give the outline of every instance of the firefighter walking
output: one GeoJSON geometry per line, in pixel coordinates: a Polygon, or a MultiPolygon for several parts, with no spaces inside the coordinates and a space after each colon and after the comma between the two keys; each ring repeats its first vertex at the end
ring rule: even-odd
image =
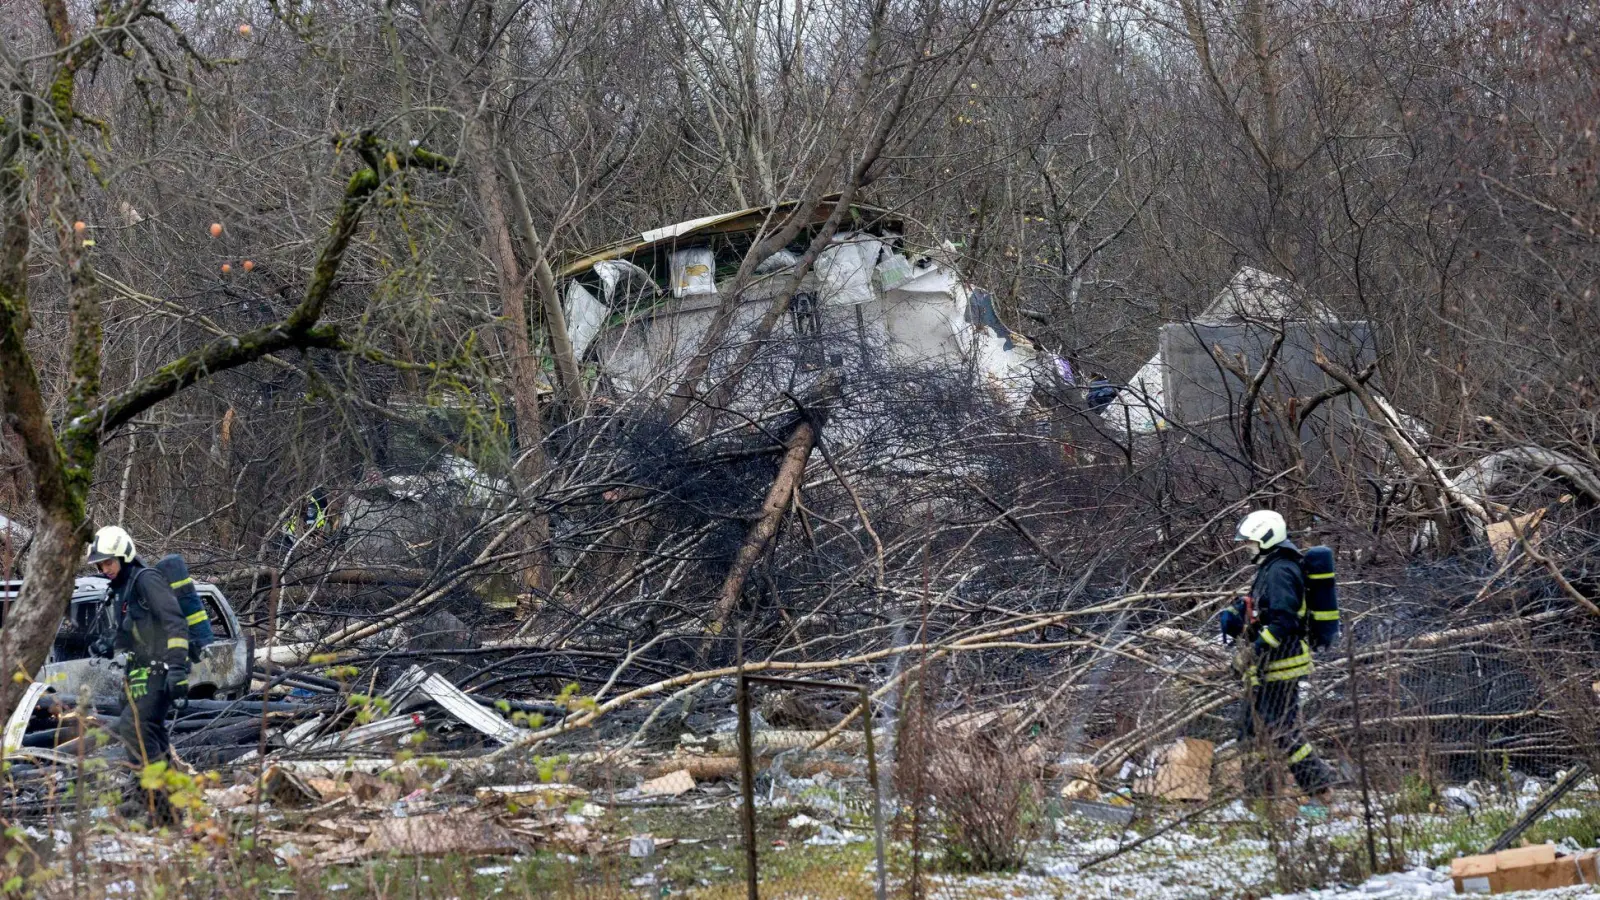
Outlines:
{"type": "Polygon", "coordinates": [[[1251,512],[1239,524],[1235,539],[1253,551],[1257,569],[1249,595],[1235,602],[1221,617],[1221,632],[1237,644],[1232,668],[1245,684],[1247,700],[1243,705],[1240,742],[1264,736],[1281,752],[1294,779],[1301,789],[1320,803],[1327,803],[1336,776],[1302,734],[1299,721],[1300,683],[1313,672],[1311,637],[1316,627],[1307,607],[1307,578],[1301,553],[1289,539],[1284,517],[1269,509],[1251,512]]]}
{"type": "Polygon", "coordinates": [[[117,626],[112,650],[128,652],[124,697],[113,731],[126,747],[131,761],[141,766],[169,759],[170,739],[165,717],[175,704],[181,706],[187,699],[189,664],[189,627],[166,577],[153,567],[148,567],[137,555],[132,538],[121,527],[109,526],[98,529],[89,548],[88,561],[110,580],[110,598],[117,626]]]}

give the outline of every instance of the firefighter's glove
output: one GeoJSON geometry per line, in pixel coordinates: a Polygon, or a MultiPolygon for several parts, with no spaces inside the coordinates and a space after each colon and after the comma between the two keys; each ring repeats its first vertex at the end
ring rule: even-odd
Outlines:
{"type": "Polygon", "coordinates": [[[1256,661],[1256,654],[1252,643],[1241,641],[1233,654],[1230,664],[1230,668],[1234,675],[1240,678],[1244,678],[1254,669],[1256,661]]]}
{"type": "Polygon", "coordinates": [[[166,688],[175,709],[184,709],[187,705],[188,693],[189,689],[188,672],[180,669],[169,668],[166,673],[166,688]]]}

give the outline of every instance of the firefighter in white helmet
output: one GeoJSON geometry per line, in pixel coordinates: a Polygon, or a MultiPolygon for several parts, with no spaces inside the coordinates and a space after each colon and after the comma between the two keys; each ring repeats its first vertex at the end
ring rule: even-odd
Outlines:
{"type": "Polygon", "coordinates": [[[188,626],[166,578],[138,558],[131,535],[116,525],[98,529],[89,547],[87,560],[110,580],[110,597],[117,629],[112,650],[128,652],[124,700],[113,730],[126,746],[131,759],[142,766],[169,759],[170,739],[165,720],[169,710],[186,702],[188,683],[188,626]]]}
{"type": "Polygon", "coordinates": [[[1300,682],[1312,673],[1312,654],[1307,638],[1306,576],[1301,566],[1301,553],[1289,539],[1286,520],[1273,510],[1254,510],[1239,523],[1234,539],[1246,545],[1258,567],[1250,592],[1222,613],[1221,626],[1224,636],[1236,642],[1233,669],[1246,683],[1248,702],[1244,705],[1240,742],[1263,734],[1283,753],[1296,783],[1308,794],[1325,804],[1336,776],[1301,733],[1298,719],[1300,682]]]}

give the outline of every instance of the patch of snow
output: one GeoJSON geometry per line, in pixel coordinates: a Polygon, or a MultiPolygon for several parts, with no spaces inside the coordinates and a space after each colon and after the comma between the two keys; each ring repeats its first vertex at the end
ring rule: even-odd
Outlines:
{"type": "Polygon", "coordinates": [[[820,828],[818,834],[806,840],[805,844],[813,846],[840,846],[851,843],[862,842],[866,840],[865,835],[844,832],[824,823],[820,828]]]}

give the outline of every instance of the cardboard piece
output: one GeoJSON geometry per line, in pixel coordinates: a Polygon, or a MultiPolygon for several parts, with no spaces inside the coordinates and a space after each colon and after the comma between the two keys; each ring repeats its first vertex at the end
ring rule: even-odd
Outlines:
{"type": "Polygon", "coordinates": [[[678,796],[695,789],[696,783],[691,774],[686,770],[680,770],[646,782],[639,786],[640,792],[647,796],[678,796]]]}
{"type": "Polygon", "coordinates": [[[1244,776],[1244,757],[1240,755],[1233,755],[1215,763],[1213,769],[1213,784],[1219,790],[1229,793],[1241,792],[1245,789],[1244,776]]]}
{"type": "Polygon", "coordinates": [[[1164,748],[1158,753],[1154,775],[1135,780],[1133,787],[1135,793],[1165,800],[1204,801],[1210,798],[1211,770],[1215,747],[1211,742],[1193,738],[1183,738],[1164,748]]]}
{"type": "Polygon", "coordinates": [[[1099,786],[1093,781],[1079,778],[1068,781],[1061,789],[1060,794],[1062,798],[1069,800],[1077,800],[1093,802],[1098,801],[1101,793],[1099,786]]]}
{"type": "Polygon", "coordinates": [[[1452,877],[1456,894],[1498,894],[1518,891],[1543,890],[1576,885],[1600,883],[1600,869],[1597,865],[1597,854],[1593,852],[1572,856],[1556,857],[1553,844],[1541,844],[1504,851],[1499,853],[1458,858],[1452,862],[1452,877]]]}
{"type": "Polygon", "coordinates": [[[1215,745],[1209,741],[1193,738],[1183,738],[1166,748],[1164,760],[1169,764],[1210,770],[1214,759],[1215,745]]]}
{"type": "Polygon", "coordinates": [[[465,814],[456,813],[380,820],[373,828],[362,849],[371,853],[407,856],[436,856],[457,855],[467,857],[490,855],[508,855],[525,852],[527,848],[524,842],[495,822],[465,814]]]}
{"type": "Polygon", "coordinates": [[[1517,533],[1521,533],[1531,545],[1537,545],[1539,536],[1535,533],[1545,514],[1545,510],[1542,509],[1501,522],[1491,523],[1486,528],[1486,536],[1497,563],[1504,563],[1507,556],[1518,543],[1517,533]]]}

